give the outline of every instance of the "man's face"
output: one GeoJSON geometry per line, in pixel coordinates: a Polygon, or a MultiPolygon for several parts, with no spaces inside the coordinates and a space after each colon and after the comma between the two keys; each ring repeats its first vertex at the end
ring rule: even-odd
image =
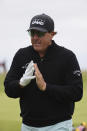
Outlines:
{"type": "Polygon", "coordinates": [[[31,42],[34,49],[36,51],[39,53],[45,53],[45,52],[49,45],[51,45],[51,41],[53,37],[54,36],[52,32],[50,33],[46,32],[48,33],[44,32],[46,33],[35,30],[32,30],[30,31],[31,37],[31,42]]]}

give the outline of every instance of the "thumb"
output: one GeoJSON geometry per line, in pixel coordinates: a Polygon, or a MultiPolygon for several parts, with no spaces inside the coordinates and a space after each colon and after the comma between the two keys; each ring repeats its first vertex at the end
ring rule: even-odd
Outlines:
{"type": "Polygon", "coordinates": [[[36,78],[36,76],[31,76],[30,78],[31,80],[36,78]]]}

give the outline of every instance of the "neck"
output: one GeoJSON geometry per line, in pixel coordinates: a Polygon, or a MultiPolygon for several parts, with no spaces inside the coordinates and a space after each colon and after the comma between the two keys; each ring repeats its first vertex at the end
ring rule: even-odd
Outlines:
{"type": "Polygon", "coordinates": [[[42,52],[38,52],[40,57],[44,57],[46,53],[46,51],[42,52]]]}

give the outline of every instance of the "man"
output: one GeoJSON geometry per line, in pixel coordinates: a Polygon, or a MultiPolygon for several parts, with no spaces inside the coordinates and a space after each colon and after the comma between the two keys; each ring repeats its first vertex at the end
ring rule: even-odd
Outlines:
{"type": "Polygon", "coordinates": [[[4,83],[5,87],[5,91],[8,96],[14,98],[20,98],[21,117],[23,118],[22,125],[22,131],[71,131],[72,129],[72,117],[74,110],[74,103],[78,101],[82,98],[83,90],[82,76],[81,73],[80,68],[75,55],[73,52],[65,48],[58,45],[54,42],[53,38],[56,33],[54,30],[54,23],[53,19],[49,16],[45,14],[40,14],[42,15],[37,15],[32,18],[28,32],[31,38],[31,40],[32,46],[27,47],[19,50],[14,57],[11,67],[7,75],[4,83]]]}

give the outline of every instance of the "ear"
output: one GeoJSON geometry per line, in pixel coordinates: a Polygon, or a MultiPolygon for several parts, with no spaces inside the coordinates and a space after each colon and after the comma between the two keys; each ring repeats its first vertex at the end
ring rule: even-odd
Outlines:
{"type": "Polygon", "coordinates": [[[51,32],[51,35],[53,39],[54,35],[58,34],[56,33],[58,32],[51,32]]]}

